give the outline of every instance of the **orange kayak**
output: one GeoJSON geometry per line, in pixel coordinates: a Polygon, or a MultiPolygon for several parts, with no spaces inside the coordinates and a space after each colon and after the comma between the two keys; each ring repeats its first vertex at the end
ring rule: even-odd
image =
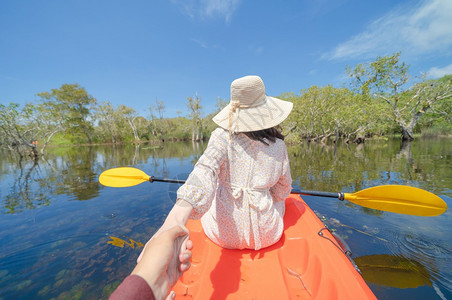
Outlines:
{"type": "Polygon", "coordinates": [[[336,299],[377,299],[341,248],[341,243],[334,238],[315,214],[298,195],[291,194],[286,200],[286,212],[284,218],[284,232],[279,242],[269,247],[258,250],[234,250],[221,248],[209,240],[203,231],[200,221],[189,220],[187,224],[194,246],[191,268],[182,276],[173,288],[176,293],[176,299],[336,299]]]}

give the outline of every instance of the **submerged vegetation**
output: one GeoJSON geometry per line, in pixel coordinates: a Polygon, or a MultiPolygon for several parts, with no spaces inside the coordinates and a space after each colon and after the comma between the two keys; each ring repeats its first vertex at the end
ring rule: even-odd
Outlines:
{"type": "MultiPolygon", "coordinates": [[[[289,142],[298,143],[305,141],[325,143],[329,140],[337,141],[340,137],[346,142],[362,143],[367,137],[399,134],[403,140],[412,141],[417,133],[426,136],[450,135],[452,128],[452,74],[436,80],[427,80],[423,78],[411,78],[407,64],[399,61],[400,53],[396,53],[390,56],[379,57],[371,63],[361,64],[346,70],[351,79],[348,87],[316,86],[301,90],[300,94],[290,93],[281,94],[280,98],[293,102],[294,108],[292,113],[282,126],[289,142]]],[[[211,120],[213,113],[203,117],[201,98],[197,95],[186,99],[188,115],[174,118],[165,118],[165,101],[157,100],[148,109],[147,113],[138,113],[133,108],[122,105],[116,107],[109,102],[100,102],[92,96],[82,87],[77,84],[63,84],[60,88],[38,94],[39,99],[37,103],[29,103],[22,107],[17,104],[0,105],[0,147],[8,149],[22,157],[28,155],[36,161],[43,154],[48,144],[60,145],[64,144],[139,143],[148,142],[154,144],[177,140],[204,140],[216,126],[211,120]]],[[[227,101],[217,99],[217,111],[226,105],[227,101]]]]}

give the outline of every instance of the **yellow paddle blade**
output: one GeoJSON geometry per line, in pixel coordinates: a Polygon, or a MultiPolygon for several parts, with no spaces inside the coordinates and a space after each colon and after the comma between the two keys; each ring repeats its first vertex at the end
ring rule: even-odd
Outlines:
{"type": "Polygon", "coordinates": [[[137,185],[146,181],[150,181],[150,176],[138,169],[129,167],[121,167],[119,168],[115,168],[104,171],[99,177],[99,182],[103,185],[111,187],[128,187],[137,185]]]}
{"type": "Polygon", "coordinates": [[[409,288],[414,288],[425,285],[432,286],[431,276],[426,268],[421,264],[415,260],[388,254],[379,254],[377,255],[370,255],[353,258],[353,260],[358,266],[364,279],[367,283],[404,289],[409,288]]]}
{"type": "Polygon", "coordinates": [[[352,194],[344,193],[344,198],[349,201],[358,205],[370,208],[397,213],[422,216],[436,216],[445,212],[447,208],[447,204],[442,199],[430,192],[415,187],[396,185],[386,185],[373,187],[356,192],[352,194]]]}

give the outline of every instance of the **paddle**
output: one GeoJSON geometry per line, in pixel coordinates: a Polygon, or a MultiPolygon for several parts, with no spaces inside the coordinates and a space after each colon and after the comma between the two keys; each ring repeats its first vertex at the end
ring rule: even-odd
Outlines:
{"type": "MultiPolygon", "coordinates": [[[[439,197],[427,191],[415,187],[396,185],[384,185],[369,188],[353,193],[333,193],[316,191],[298,190],[292,190],[292,193],[305,195],[336,198],[340,200],[347,200],[355,204],[369,208],[396,213],[421,216],[436,216],[445,212],[447,208],[447,204],[439,197]]],[[[157,181],[183,184],[185,180],[180,180],[161,178],[157,178],[148,175],[139,169],[127,167],[121,167],[104,171],[99,178],[99,182],[105,186],[116,187],[128,187],[137,185],[147,181],[152,182],[157,181]]]]}

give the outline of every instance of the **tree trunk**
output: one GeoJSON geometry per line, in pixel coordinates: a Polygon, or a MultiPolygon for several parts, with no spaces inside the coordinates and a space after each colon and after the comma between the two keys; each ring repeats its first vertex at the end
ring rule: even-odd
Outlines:
{"type": "Polygon", "coordinates": [[[34,160],[32,161],[37,162],[39,160],[39,156],[38,152],[36,148],[36,145],[32,145],[31,150],[30,157],[34,160]]]}
{"type": "Polygon", "coordinates": [[[402,141],[413,141],[414,139],[413,134],[413,130],[407,127],[402,126],[402,141]]]}
{"type": "Polygon", "coordinates": [[[361,126],[356,133],[356,135],[353,141],[354,143],[359,144],[364,144],[365,140],[366,134],[363,128],[361,126]]]}
{"type": "Polygon", "coordinates": [[[132,129],[135,140],[136,141],[140,141],[140,139],[138,135],[136,126],[135,125],[131,119],[127,119],[128,122],[132,129]]]}
{"type": "Polygon", "coordinates": [[[110,126],[109,125],[108,129],[111,137],[112,143],[116,143],[116,139],[114,134],[110,126]]]}
{"type": "Polygon", "coordinates": [[[54,134],[55,134],[61,130],[56,130],[52,132],[51,132],[47,138],[47,139],[44,144],[43,147],[40,152],[42,156],[44,156],[44,152],[46,147],[50,141],[54,134]]]}
{"type": "Polygon", "coordinates": [[[199,124],[197,120],[196,125],[196,141],[199,141],[199,124]]]}
{"type": "Polygon", "coordinates": [[[200,139],[201,141],[204,140],[203,131],[202,125],[202,121],[200,119],[200,139]]]}
{"type": "Polygon", "coordinates": [[[87,137],[89,145],[90,144],[92,144],[92,138],[91,134],[88,129],[87,127],[86,129],[86,125],[83,125],[82,130],[84,135],[87,137]]]}
{"type": "Polygon", "coordinates": [[[192,133],[192,141],[198,141],[200,140],[199,135],[200,137],[199,130],[199,120],[195,120],[193,124],[192,133]]]}
{"type": "Polygon", "coordinates": [[[397,123],[399,124],[401,131],[401,135],[402,141],[410,141],[414,140],[413,133],[414,127],[416,123],[418,118],[412,118],[408,124],[399,119],[397,119],[397,123]]]}
{"type": "Polygon", "coordinates": [[[335,131],[335,138],[334,142],[336,145],[339,138],[339,126],[337,123],[335,131]]]}

